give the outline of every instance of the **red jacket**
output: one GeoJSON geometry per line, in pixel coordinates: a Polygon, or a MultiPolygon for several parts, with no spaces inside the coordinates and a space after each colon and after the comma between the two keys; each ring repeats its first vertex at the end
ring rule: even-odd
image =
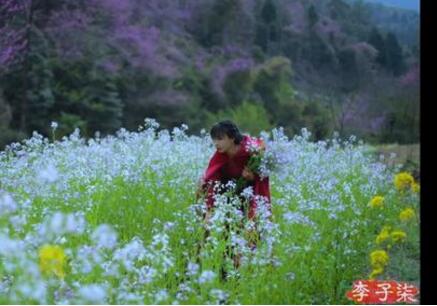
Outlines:
{"type": "MultiPolygon", "coordinates": [[[[240,149],[233,157],[229,157],[226,153],[215,152],[211,159],[207,168],[202,178],[202,187],[206,192],[206,204],[209,211],[213,206],[214,208],[213,187],[214,181],[222,181],[223,179],[236,178],[241,177],[243,170],[251,154],[247,150],[246,145],[251,136],[243,135],[243,139],[240,144],[241,144],[240,149]]],[[[271,213],[271,204],[269,184],[269,179],[267,176],[261,180],[258,174],[255,173],[255,179],[253,183],[253,194],[267,197],[268,202],[267,206],[271,213]]],[[[253,196],[250,201],[248,217],[251,219],[255,216],[257,205],[255,198],[253,196]]],[[[259,144],[261,140],[252,138],[252,141],[255,141],[259,144]]]]}

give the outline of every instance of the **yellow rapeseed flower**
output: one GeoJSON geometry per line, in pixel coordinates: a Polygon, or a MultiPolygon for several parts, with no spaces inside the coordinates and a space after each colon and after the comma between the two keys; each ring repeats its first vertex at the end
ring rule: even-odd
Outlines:
{"type": "Polygon", "coordinates": [[[370,254],[371,264],[373,269],[383,268],[387,265],[389,258],[388,254],[383,250],[375,250],[370,254]]]}
{"type": "Polygon", "coordinates": [[[380,207],[384,206],[383,205],[384,199],[384,197],[380,196],[375,196],[375,198],[374,196],[370,202],[369,201],[369,206],[373,208],[380,207]]]}
{"type": "Polygon", "coordinates": [[[64,265],[66,260],[66,256],[63,249],[56,245],[45,245],[39,249],[39,253],[40,267],[41,271],[45,274],[54,274],[60,278],[64,278],[65,275],[64,270],[64,265]]]}
{"type": "Polygon", "coordinates": [[[375,279],[375,277],[383,273],[384,271],[385,270],[381,267],[380,267],[373,269],[369,277],[370,280],[375,279]]]}
{"type": "Polygon", "coordinates": [[[411,174],[410,174],[407,172],[402,172],[398,174],[397,174],[394,179],[394,183],[396,187],[399,191],[404,191],[407,189],[411,188],[412,184],[414,183],[414,179],[411,174]]]}
{"type": "Polygon", "coordinates": [[[376,243],[379,244],[383,243],[385,241],[390,238],[390,233],[391,227],[389,226],[384,226],[383,228],[376,238],[376,243]]]}
{"type": "Polygon", "coordinates": [[[405,222],[411,219],[415,216],[415,213],[413,209],[411,208],[407,208],[402,211],[401,211],[399,215],[399,219],[403,222],[405,222]]]}
{"type": "Polygon", "coordinates": [[[406,237],[406,233],[405,232],[400,230],[396,230],[391,233],[391,237],[393,241],[393,242],[397,243],[398,242],[404,241],[406,237]]]}
{"type": "Polygon", "coordinates": [[[418,184],[419,183],[413,182],[411,187],[413,192],[416,193],[420,192],[420,185],[418,184]]]}

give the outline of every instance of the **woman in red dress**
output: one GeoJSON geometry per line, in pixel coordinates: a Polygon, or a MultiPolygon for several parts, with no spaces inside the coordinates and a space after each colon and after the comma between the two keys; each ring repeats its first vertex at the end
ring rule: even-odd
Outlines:
{"type": "MultiPolygon", "coordinates": [[[[204,216],[205,221],[207,224],[215,205],[214,197],[214,185],[217,181],[224,185],[228,182],[232,180],[236,182],[240,177],[244,178],[247,183],[244,187],[249,186],[253,187],[253,196],[249,201],[248,219],[255,220],[258,205],[256,196],[262,196],[267,205],[267,209],[271,212],[269,181],[268,177],[261,178],[258,174],[251,171],[247,166],[247,164],[250,154],[247,147],[249,142],[254,142],[259,145],[263,142],[248,135],[242,135],[236,125],[231,120],[225,120],[214,125],[211,129],[210,134],[216,148],[216,151],[210,160],[207,168],[199,183],[199,188],[196,194],[196,201],[203,195],[205,196],[206,212],[204,216]]],[[[256,247],[256,242],[252,241],[250,243],[252,247],[256,247]]],[[[242,188],[236,193],[242,192],[242,188]]]]}

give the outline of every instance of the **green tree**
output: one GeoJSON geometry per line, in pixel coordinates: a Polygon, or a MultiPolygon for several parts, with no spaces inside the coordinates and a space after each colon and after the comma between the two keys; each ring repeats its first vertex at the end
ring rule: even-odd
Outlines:
{"type": "Polygon", "coordinates": [[[396,76],[398,76],[405,72],[405,68],[406,66],[404,60],[402,48],[399,43],[396,35],[391,32],[387,34],[385,45],[386,43],[386,50],[387,66],[388,70],[392,72],[396,76]]]}
{"type": "Polygon", "coordinates": [[[304,55],[311,64],[319,69],[323,67],[332,67],[334,53],[330,49],[329,45],[315,31],[311,31],[308,36],[304,46],[305,50],[304,55]]]}
{"type": "Polygon", "coordinates": [[[259,19],[257,23],[255,37],[255,43],[261,47],[264,52],[269,52],[270,41],[277,41],[279,36],[278,21],[278,17],[277,8],[273,0],[266,0],[263,5],[261,11],[259,19]]]}
{"type": "Polygon", "coordinates": [[[341,50],[338,54],[340,68],[341,88],[345,93],[353,91],[357,89],[359,85],[359,68],[357,63],[356,54],[354,50],[349,48],[345,48],[347,49],[341,50]]]}
{"type": "Polygon", "coordinates": [[[342,0],[331,0],[328,4],[330,14],[331,18],[335,20],[348,18],[348,12],[350,11],[350,7],[347,3],[342,0]]]}
{"type": "Polygon", "coordinates": [[[254,72],[254,91],[259,94],[267,111],[276,117],[281,100],[281,96],[279,94],[284,83],[289,83],[292,75],[291,63],[286,57],[273,57],[267,61],[254,72]]]}
{"type": "Polygon", "coordinates": [[[206,15],[205,26],[202,32],[200,39],[201,42],[204,46],[209,47],[215,45],[221,45],[223,41],[223,33],[225,28],[230,19],[234,18],[234,14],[240,7],[240,0],[215,0],[210,13],[206,15]]]}
{"type": "Polygon", "coordinates": [[[56,105],[51,117],[61,117],[61,112],[68,114],[66,121],[71,122],[78,121],[83,126],[82,121],[86,122],[87,131],[82,131],[84,135],[90,135],[95,131],[99,130],[103,135],[107,133],[113,133],[122,125],[123,103],[119,95],[119,91],[116,84],[117,80],[114,77],[100,69],[92,62],[92,58],[90,57],[85,60],[67,63],[60,61],[56,62],[55,67],[55,76],[57,80],[57,84],[55,92],[56,98],[56,105]]]}
{"type": "Polygon", "coordinates": [[[266,0],[262,9],[261,14],[261,18],[264,23],[269,24],[273,23],[276,21],[277,17],[277,10],[273,0],[266,0]]]}
{"type": "Polygon", "coordinates": [[[98,130],[104,133],[113,133],[122,126],[123,104],[119,96],[116,85],[115,85],[113,80],[106,78],[101,75],[99,75],[96,79],[92,80],[87,88],[88,104],[89,112],[86,118],[87,120],[89,130],[94,131],[98,130]]]}
{"type": "Polygon", "coordinates": [[[54,118],[54,121],[58,122],[59,127],[57,128],[55,137],[58,139],[62,138],[62,137],[70,134],[77,128],[79,128],[82,136],[86,136],[88,128],[87,127],[87,122],[78,115],[64,112],[65,111],[60,111],[60,114],[54,118]]]}
{"type": "MultiPolygon", "coordinates": [[[[28,131],[30,132],[35,130],[41,133],[48,135],[50,130],[50,113],[51,113],[55,103],[55,99],[53,91],[55,84],[52,71],[51,60],[48,54],[49,47],[43,37],[39,37],[39,42],[32,43],[33,47],[30,51],[28,59],[30,68],[28,72],[28,86],[26,93],[29,114],[28,119],[28,131]]],[[[34,39],[38,38],[35,34],[34,39]]]]}
{"type": "Polygon", "coordinates": [[[419,91],[418,87],[406,86],[393,96],[382,99],[380,103],[383,105],[385,113],[385,125],[380,136],[380,141],[385,142],[396,142],[405,144],[408,143],[416,143],[420,141],[420,114],[419,91]]]}
{"type": "Polygon", "coordinates": [[[207,113],[207,126],[211,126],[215,122],[226,119],[230,119],[236,123],[240,128],[243,132],[247,132],[253,135],[258,135],[262,131],[269,131],[274,127],[271,123],[270,117],[263,105],[258,103],[250,102],[246,100],[240,105],[235,108],[230,108],[220,111],[216,113],[207,113]]]}
{"type": "Polygon", "coordinates": [[[3,91],[0,87],[0,151],[4,150],[4,147],[12,142],[16,141],[20,141],[26,137],[25,133],[10,128],[10,124],[12,120],[12,107],[5,101],[3,91]]]}
{"type": "Polygon", "coordinates": [[[330,118],[329,109],[325,106],[319,101],[306,101],[302,113],[302,119],[303,125],[309,129],[313,134],[315,141],[321,140],[327,137],[331,133],[333,129],[332,124],[330,118]]]}
{"type": "Polygon", "coordinates": [[[384,38],[376,27],[373,27],[369,34],[368,43],[372,45],[378,52],[378,54],[376,60],[381,66],[385,67],[387,64],[387,57],[386,44],[384,38]]]}
{"type": "Polygon", "coordinates": [[[319,16],[316,10],[316,9],[312,3],[308,9],[307,15],[310,28],[311,28],[318,22],[319,18],[319,16]]]}
{"type": "Polygon", "coordinates": [[[225,92],[228,104],[232,105],[236,105],[241,104],[243,100],[247,98],[252,90],[252,74],[250,69],[245,70],[239,70],[232,73],[228,74],[224,81],[223,88],[225,92]]]}

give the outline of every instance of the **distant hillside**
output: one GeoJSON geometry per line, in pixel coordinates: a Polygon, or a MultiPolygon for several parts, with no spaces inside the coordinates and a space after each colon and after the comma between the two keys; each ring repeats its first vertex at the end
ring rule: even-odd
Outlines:
{"type": "Polygon", "coordinates": [[[420,10],[420,1],[418,0],[365,0],[368,2],[377,3],[384,4],[382,5],[393,7],[406,9],[413,10],[419,12],[420,10]]]}
{"type": "MultiPolygon", "coordinates": [[[[377,42],[369,43],[370,36],[373,28],[376,28],[385,40],[389,33],[393,33],[396,41],[393,45],[399,44],[402,49],[402,53],[408,63],[416,61],[419,38],[419,14],[415,11],[385,6],[381,4],[355,0],[330,0],[302,1],[297,0],[293,1],[281,1],[283,11],[288,12],[289,16],[281,19],[290,21],[282,38],[288,40],[281,46],[288,46],[282,50],[291,59],[295,70],[300,82],[296,82],[296,85],[308,85],[307,90],[312,91],[311,87],[319,89],[323,87],[332,89],[338,85],[337,89],[348,91],[355,90],[364,84],[357,85],[362,81],[377,78],[374,68],[381,72],[381,67],[372,65],[375,58],[375,52],[385,52],[377,42]],[[354,62],[359,66],[356,70],[350,62],[354,62]],[[323,74],[323,78],[317,77],[323,74]]],[[[390,60],[395,58],[391,55],[387,55],[390,60]]],[[[377,61],[384,62],[381,56],[377,61]]]]}
{"type": "Polygon", "coordinates": [[[346,0],[350,5],[357,4],[361,2],[364,2],[370,11],[369,17],[370,21],[384,33],[393,32],[402,44],[413,48],[419,46],[419,27],[420,21],[419,0],[346,0]]]}
{"type": "Polygon", "coordinates": [[[30,22],[23,7],[21,13],[9,0],[8,11],[0,8],[0,19],[6,26],[0,27],[0,115],[0,146],[36,129],[51,137],[50,121],[57,121],[64,130],[57,130],[56,136],[68,134],[76,126],[82,127],[85,135],[112,133],[122,126],[135,130],[143,121],[145,116],[157,119],[164,129],[186,122],[197,131],[222,117],[237,117],[247,121],[247,128],[268,130],[270,126],[284,126],[291,136],[303,126],[313,128],[316,139],[322,139],[335,128],[342,134],[365,135],[382,142],[417,143],[418,137],[419,39],[419,15],[417,11],[360,0],[167,0],[79,1],[59,0],[63,5],[53,5],[51,1],[39,1],[34,9],[31,26],[38,30],[25,35],[30,22]],[[28,42],[32,48],[22,48],[28,42]],[[22,35],[23,43],[15,38],[22,35]]]}
{"type": "MultiPolygon", "coordinates": [[[[401,43],[410,46],[418,45],[419,33],[420,16],[417,11],[407,10],[403,8],[387,7],[383,7],[378,3],[371,4],[372,10],[371,20],[382,30],[385,32],[391,31],[396,35],[401,43]]],[[[407,2],[407,0],[402,1],[389,1],[392,2],[407,2]]],[[[371,2],[386,2],[381,0],[377,1],[371,2]]]]}

